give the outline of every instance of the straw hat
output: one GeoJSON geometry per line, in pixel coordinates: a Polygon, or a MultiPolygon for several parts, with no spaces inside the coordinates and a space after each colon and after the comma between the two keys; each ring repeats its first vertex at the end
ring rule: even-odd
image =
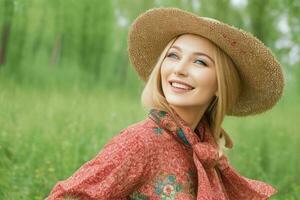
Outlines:
{"type": "Polygon", "coordinates": [[[197,34],[209,39],[217,45],[231,57],[237,68],[241,81],[241,92],[236,103],[227,115],[243,116],[257,114],[265,111],[273,107],[283,94],[283,89],[285,84],[282,67],[273,55],[270,49],[250,33],[213,19],[205,17],[201,17],[190,12],[177,8],[165,8],[161,7],[151,9],[142,14],[135,19],[130,28],[128,34],[128,50],[130,62],[142,80],[146,81],[164,48],[171,39],[180,34],[189,33],[197,34]]]}

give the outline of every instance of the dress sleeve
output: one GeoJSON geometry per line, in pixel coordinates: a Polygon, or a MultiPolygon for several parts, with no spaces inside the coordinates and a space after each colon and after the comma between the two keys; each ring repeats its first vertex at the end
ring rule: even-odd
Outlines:
{"type": "Polygon", "coordinates": [[[137,133],[132,134],[125,128],[120,134],[111,139],[111,141],[105,145],[95,158],[87,162],[76,171],[72,176],[65,180],[57,182],[46,200],[63,199],[63,197],[68,196],[76,197],[81,200],[91,200],[95,199],[100,200],[123,200],[128,199],[128,196],[136,189],[143,184],[148,177],[151,165],[149,155],[149,151],[146,146],[148,142],[144,142],[141,135],[137,133]]]}

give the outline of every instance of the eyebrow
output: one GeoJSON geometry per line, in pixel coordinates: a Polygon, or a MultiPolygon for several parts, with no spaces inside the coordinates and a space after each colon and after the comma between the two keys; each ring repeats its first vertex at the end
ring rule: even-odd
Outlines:
{"type": "MultiPolygon", "coordinates": [[[[197,55],[203,55],[207,57],[214,63],[214,61],[211,57],[206,54],[202,52],[195,52],[192,54],[197,55]]],[[[182,51],[180,47],[175,45],[170,48],[172,48],[179,49],[177,50],[182,51]]]]}

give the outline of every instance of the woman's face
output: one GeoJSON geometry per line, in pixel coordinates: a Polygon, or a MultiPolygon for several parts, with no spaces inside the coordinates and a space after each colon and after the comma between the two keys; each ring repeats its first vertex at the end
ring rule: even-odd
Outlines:
{"type": "Polygon", "coordinates": [[[167,53],[165,58],[161,66],[161,73],[162,89],[166,99],[169,104],[176,107],[188,107],[190,108],[195,107],[195,109],[208,106],[213,96],[217,94],[217,81],[215,65],[213,58],[214,52],[216,49],[215,45],[207,39],[196,35],[188,34],[184,34],[177,38],[167,53]],[[177,83],[175,81],[186,83],[188,86],[177,83]]]}

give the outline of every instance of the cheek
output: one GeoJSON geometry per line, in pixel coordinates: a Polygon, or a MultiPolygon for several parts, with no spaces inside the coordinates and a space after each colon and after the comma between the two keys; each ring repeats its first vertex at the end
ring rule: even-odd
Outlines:
{"type": "Polygon", "coordinates": [[[166,81],[167,82],[168,75],[168,71],[165,66],[162,65],[160,71],[161,85],[163,90],[164,92],[164,90],[167,85],[166,81]]]}
{"type": "Polygon", "coordinates": [[[198,72],[197,74],[198,80],[199,80],[197,84],[199,87],[203,87],[213,90],[213,93],[217,88],[217,79],[215,71],[201,71],[203,72],[198,72]]]}
{"type": "Polygon", "coordinates": [[[170,63],[169,65],[167,61],[163,61],[161,65],[161,72],[164,72],[165,73],[170,70],[170,63]]]}
{"type": "Polygon", "coordinates": [[[169,65],[167,65],[163,63],[162,63],[160,71],[161,77],[162,80],[166,80],[167,79],[169,74],[170,74],[170,67],[167,66],[169,65]]]}

